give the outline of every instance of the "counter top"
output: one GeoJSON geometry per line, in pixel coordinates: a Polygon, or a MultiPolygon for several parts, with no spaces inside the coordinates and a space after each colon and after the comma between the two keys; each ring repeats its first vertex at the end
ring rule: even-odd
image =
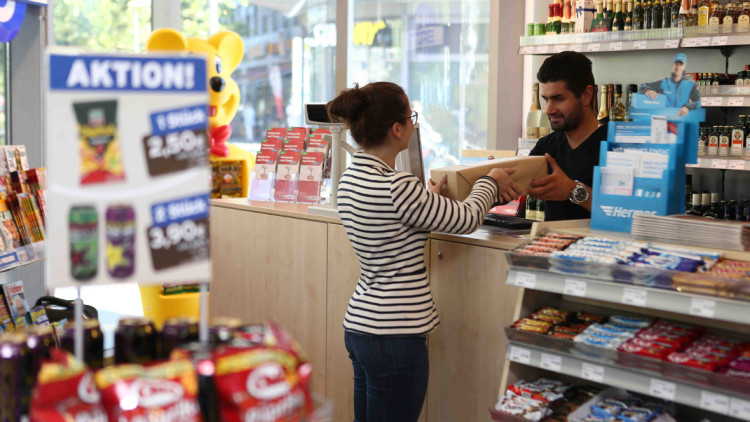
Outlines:
{"type": "MultiPolygon", "coordinates": [[[[250,201],[241,197],[234,199],[212,199],[210,205],[220,207],[300,219],[325,223],[341,224],[340,219],[332,217],[309,213],[310,205],[293,203],[287,203],[256,201],[250,201]]],[[[467,235],[460,235],[432,232],[430,238],[434,239],[507,250],[512,249],[521,244],[528,242],[528,232],[508,230],[494,227],[483,226],[475,232],[467,235]]]]}

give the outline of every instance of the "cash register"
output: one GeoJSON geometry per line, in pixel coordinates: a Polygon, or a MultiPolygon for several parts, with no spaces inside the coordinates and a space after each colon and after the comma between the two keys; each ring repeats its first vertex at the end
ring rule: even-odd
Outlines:
{"type": "Polygon", "coordinates": [[[507,204],[493,207],[483,220],[483,225],[491,226],[509,229],[520,230],[530,229],[534,221],[522,217],[525,213],[525,195],[517,200],[512,201],[507,204]]]}

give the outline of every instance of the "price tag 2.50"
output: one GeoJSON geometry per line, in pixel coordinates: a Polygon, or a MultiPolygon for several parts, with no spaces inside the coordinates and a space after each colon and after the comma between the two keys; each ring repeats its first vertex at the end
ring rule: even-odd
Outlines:
{"type": "Polygon", "coordinates": [[[207,160],[206,130],[193,130],[189,129],[162,135],[154,134],[143,138],[143,143],[149,175],[155,176],[182,171],[193,167],[206,166],[207,160]]]}

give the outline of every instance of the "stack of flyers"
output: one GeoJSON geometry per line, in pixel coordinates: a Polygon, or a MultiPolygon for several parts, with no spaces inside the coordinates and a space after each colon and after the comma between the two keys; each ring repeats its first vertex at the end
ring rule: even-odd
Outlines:
{"type": "Polygon", "coordinates": [[[287,129],[285,128],[268,128],[266,134],[266,138],[269,139],[274,139],[285,140],[287,136],[287,129]]]}
{"type": "Polygon", "coordinates": [[[303,144],[303,149],[305,143],[306,143],[310,134],[310,129],[306,127],[294,127],[287,130],[287,140],[294,141],[301,141],[303,144]]]}
{"type": "Polygon", "coordinates": [[[260,152],[264,152],[269,151],[278,152],[282,150],[283,140],[275,138],[265,138],[261,143],[260,152]]]}
{"type": "Polygon", "coordinates": [[[5,284],[3,286],[4,294],[9,313],[12,319],[15,323],[16,327],[20,327],[19,323],[25,325],[27,315],[30,311],[27,301],[26,302],[23,286],[23,281],[16,281],[16,282],[5,284]]]}
{"type": "Polygon", "coordinates": [[[252,170],[249,196],[249,200],[270,201],[272,198],[272,193],[275,180],[277,157],[278,153],[274,151],[262,151],[256,155],[255,165],[252,170]]]}
{"type": "Polygon", "coordinates": [[[284,140],[282,146],[282,150],[285,151],[300,152],[304,151],[305,147],[305,141],[301,140],[284,140]]]}
{"type": "Polygon", "coordinates": [[[281,151],[278,161],[276,181],[274,187],[274,200],[281,202],[295,202],[296,197],[297,181],[299,172],[300,152],[285,151],[281,151]]]}
{"type": "Polygon", "coordinates": [[[298,185],[297,202],[304,203],[311,203],[316,204],[320,202],[321,198],[320,194],[322,179],[324,155],[322,152],[307,152],[302,154],[301,159],[298,185]]]}

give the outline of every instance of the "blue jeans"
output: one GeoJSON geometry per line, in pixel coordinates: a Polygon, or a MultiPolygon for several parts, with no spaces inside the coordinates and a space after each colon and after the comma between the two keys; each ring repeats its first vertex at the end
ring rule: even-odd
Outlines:
{"type": "Polygon", "coordinates": [[[345,331],[345,345],[353,364],[354,376],[354,400],[355,422],[414,422],[418,420],[425,398],[428,384],[429,368],[427,344],[425,336],[380,336],[354,333],[345,331]]]}

